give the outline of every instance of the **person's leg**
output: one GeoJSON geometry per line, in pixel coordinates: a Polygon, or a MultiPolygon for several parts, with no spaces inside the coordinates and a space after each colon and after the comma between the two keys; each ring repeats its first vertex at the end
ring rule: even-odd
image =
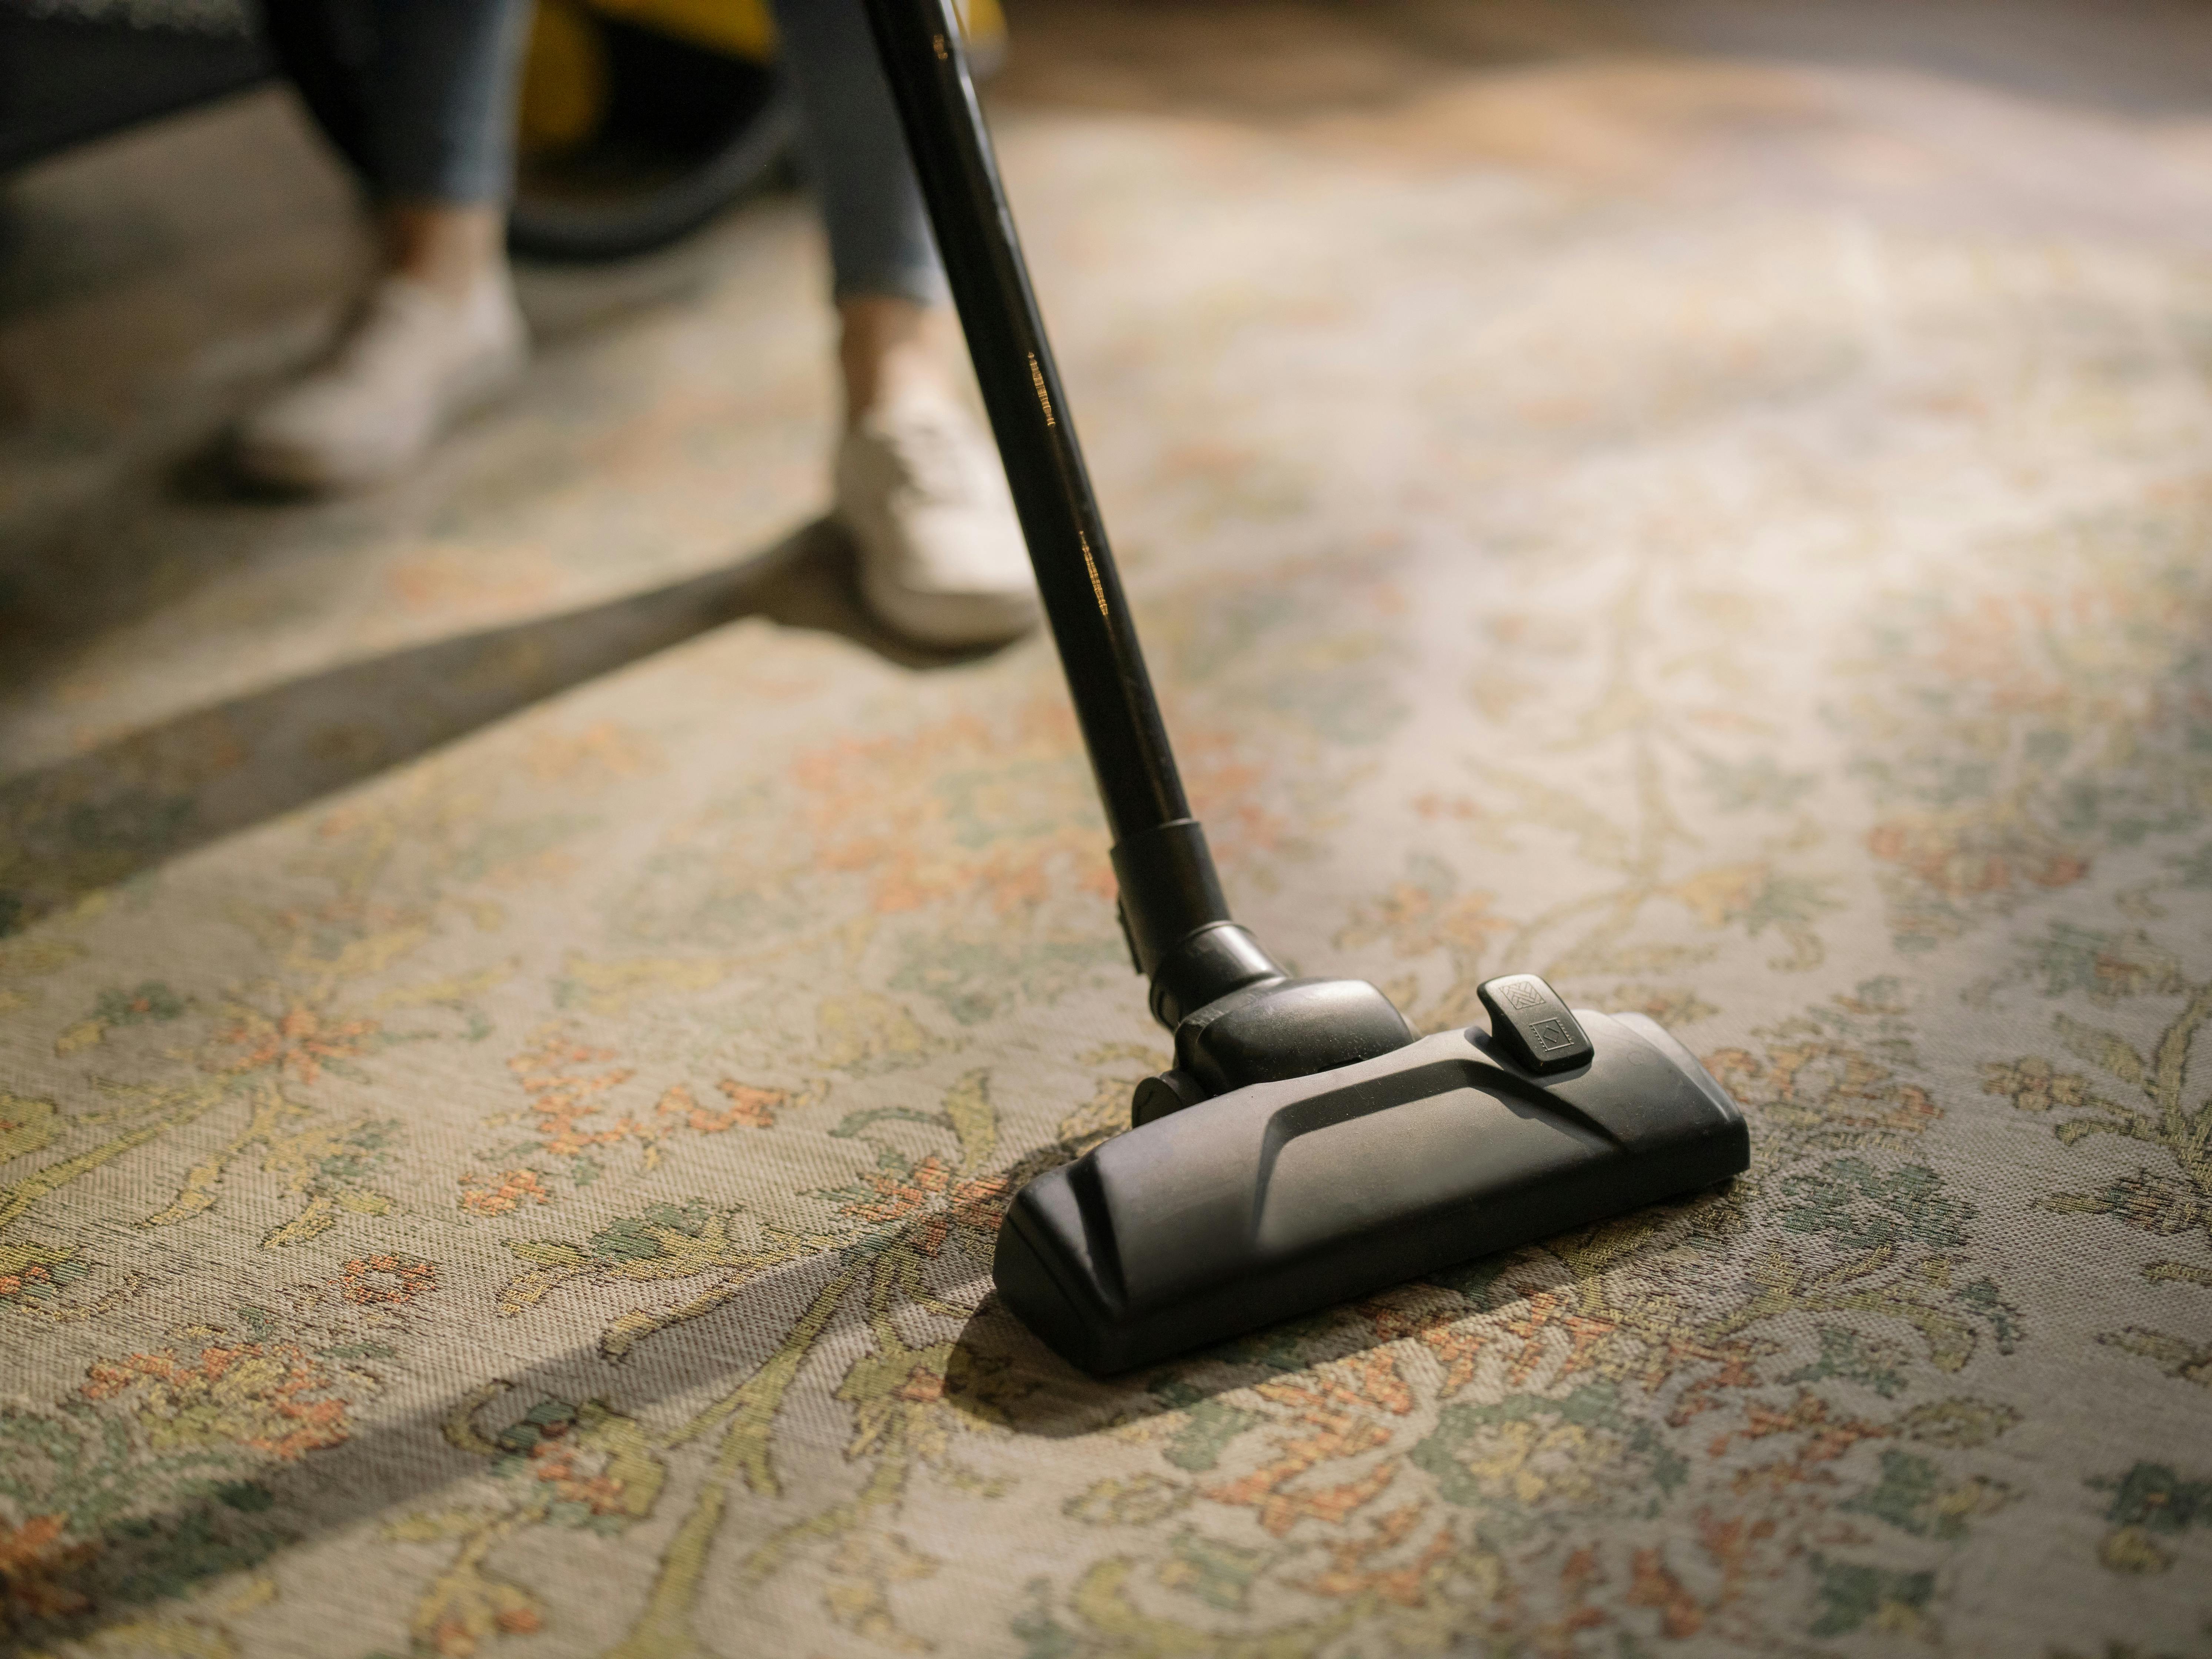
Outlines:
{"type": "MultiPolygon", "coordinates": [[[[317,490],[374,483],[414,463],[454,417],[514,380],[527,349],[503,252],[504,217],[513,167],[514,102],[530,0],[353,0],[353,33],[362,44],[359,61],[347,67],[358,116],[344,147],[362,165],[376,204],[382,243],[380,276],[330,358],[240,424],[235,453],[244,471],[265,483],[317,490]]],[[[345,0],[269,0],[271,17],[311,6],[337,17],[345,0]]]]}
{"type": "Polygon", "coordinates": [[[911,386],[940,385],[948,336],[945,280],[898,120],[860,0],[776,0],[781,57],[800,98],[805,164],[825,224],[842,331],[840,365],[847,391],[848,422],[911,386]]]}
{"type": "Polygon", "coordinates": [[[1034,626],[1039,613],[1034,580],[997,458],[953,391],[946,364],[954,334],[945,280],[899,122],[860,0],[776,0],[782,61],[799,94],[805,158],[827,234],[841,331],[839,358],[847,422],[835,465],[836,515],[857,545],[861,592],[873,611],[898,631],[929,643],[957,647],[1003,641],[1034,626]]]}
{"type": "Polygon", "coordinates": [[[504,213],[512,186],[520,55],[532,10],[530,0],[373,0],[379,46],[366,87],[377,186],[383,208],[391,268],[452,292],[463,290],[503,262],[504,213]]]}

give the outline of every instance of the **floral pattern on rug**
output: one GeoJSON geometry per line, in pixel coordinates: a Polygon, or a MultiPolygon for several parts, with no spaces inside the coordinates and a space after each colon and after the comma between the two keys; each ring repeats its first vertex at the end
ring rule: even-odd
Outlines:
{"type": "MultiPolygon", "coordinates": [[[[939,1653],[1042,1659],[1999,1653],[2105,1658],[2212,1653],[2212,698],[2207,264],[2173,251],[1871,221],[1816,203],[1644,202],[1468,155],[1452,167],[1322,135],[1036,114],[1011,124],[1006,149],[1187,773],[1242,915],[1291,961],[1371,976],[1430,1030],[1471,1022],[1486,976],[1539,970],[1580,1006],[1645,1011],[1677,1030],[1747,1110],[1754,1161],[1742,1179],[1110,1381],[1073,1373],[997,1305],[988,1262],[1011,1193],[1125,1126],[1130,1088],[1167,1058],[1115,927],[1102,826],[1048,644],[910,669],[835,632],[751,615],[563,690],[331,794],[156,860],[129,854],[251,757],[213,738],[189,776],[117,750],[115,788],[21,797],[1,837],[0,1240],[0,1620],[14,1652],[434,1659],[939,1653]],[[83,875],[55,904],[54,848],[83,875]]],[[[708,300],[557,366],[570,405],[526,398],[455,465],[567,473],[576,453],[645,454],[672,421],[648,377],[746,337],[708,300]]],[[[420,521],[398,506],[319,531],[420,574],[420,521]]],[[[726,483],[708,469],[655,474],[659,513],[705,520],[726,483]]],[[[533,520],[544,561],[586,566],[608,517],[533,520]]],[[[398,696],[307,734],[332,754],[408,717],[398,696]]],[[[413,580],[414,604],[477,622],[483,591],[413,580]]],[[[519,647],[478,666],[534,685],[519,647]]]]}

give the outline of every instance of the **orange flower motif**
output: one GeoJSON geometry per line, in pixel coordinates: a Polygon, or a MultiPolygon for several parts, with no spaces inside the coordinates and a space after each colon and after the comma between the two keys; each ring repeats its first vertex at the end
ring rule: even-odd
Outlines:
{"type": "Polygon", "coordinates": [[[1332,1565],[1304,1587],[1316,1594],[1340,1597],[1371,1595],[1402,1607],[1420,1607],[1428,1601],[1432,1575],[1456,1553],[1457,1541],[1448,1526],[1440,1529],[1413,1563],[1395,1568],[1375,1568],[1369,1564],[1373,1556],[1402,1544],[1423,1517],[1425,1505],[1407,1504],[1376,1517],[1373,1532],[1363,1540],[1326,1542],[1332,1565]]]}
{"type": "Polygon", "coordinates": [[[543,1622],[538,1613],[524,1600],[524,1593],[514,1586],[493,1582],[480,1595],[490,1606],[457,1607],[439,1617],[432,1625],[430,1644],[441,1659],[472,1659],[479,1652],[483,1635],[495,1632],[505,1635],[530,1635],[538,1631],[543,1622]]]}
{"type": "Polygon", "coordinates": [[[30,1618],[52,1618],[82,1612],[90,1605],[88,1598],[63,1582],[64,1576],[91,1559],[97,1552],[93,1544],[63,1545],[60,1540],[67,1522],[64,1515],[33,1516],[13,1528],[0,1522],[0,1627],[4,1627],[9,1615],[19,1614],[30,1618]]]}
{"type": "Polygon", "coordinates": [[[1436,1308],[1412,1310],[1382,1300],[1364,1306],[1362,1311],[1371,1320],[1377,1335],[1386,1343],[1408,1337],[1416,1338],[1432,1351],[1447,1371],[1439,1393],[1448,1397],[1470,1383],[1481,1355],[1499,1334],[1491,1322],[1468,1319],[1462,1310],[1436,1308]]]}
{"type": "Polygon", "coordinates": [[[173,1350],[134,1354],[121,1361],[100,1361],[89,1367],[81,1393],[91,1401],[136,1395],[136,1417],[151,1444],[163,1452],[235,1445],[289,1461],[347,1440],[346,1400],[329,1394],[335,1380],[322,1364],[294,1343],[204,1347],[194,1360],[184,1360],[173,1350]]]}
{"type": "Polygon", "coordinates": [[[1638,1550],[1632,1558],[1632,1581],[1626,1600],[1631,1606],[1660,1609],[1662,1613],[1662,1632],[1669,1640],[1685,1640],[1699,1633],[1705,1620],[1705,1611],[1678,1577],[1665,1564],[1661,1549],[1655,1547],[1638,1550]]]}
{"type": "Polygon", "coordinates": [[[1918,1133],[1942,1115],[1928,1091],[1899,1079],[1892,1071],[1856,1050],[1826,1038],[1808,1037],[1796,1042],[1772,1043],[1765,1060],[1740,1048],[1721,1049],[1704,1057],[1709,1070],[1739,1101],[1759,1107],[1792,1127],[1845,1133],[1918,1133]]]}
{"type": "Polygon", "coordinates": [[[37,1287],[52,1285],[52,1276],[45,1266],[34,1262],[22,1267],[15,1273],[0,1274],[0,1297],[15,1296],[23,1291],[27,1284],[37,1287]]]}
{"type": "Polygon", "coordinates": [[[509,1060],[507,1065],[529,1098],[529,1109],[538,1119],[538,1131],[546,1152],[554,1157],[574,1158],[592,1146],[610,1145],[645,1134],[644,1127],[627,1119],[610,1129],[585,1129],[581,1122],[602,1109],[598,1097],[635,1075],[632,1068],[622,1067],[594,1072],[583,1069],[615,1058],[614,1051],[580,1043],[556,1025],[538,1030],[530,1046],[509,1060]]]}
{"type": "Polygon", "coordinates": [[[595,1446],[588,1430],[580,1435],[577,1418],[547,1412],[540,1408],[500,1436],[512,1462],[503,1462],[501,1472],[510,1475],[520,1471],[547,1487],[555,1500],[579,1504],[595,1515],[619,1515],[634,1518],[642,1511],[640,1498],[627,1481],[613,1474],[614,1463],[603,1446],[595,1446]]]}
{"type": "Polygon", "coordinates": [[[883,1223],[896,1222],[923,1208],[933,1198],[945,1191],[951,1183],[951,1171],[938,1156],[933,1154],[921,1161],[904,1180],[886,1171],[866,1171],[862,1178],[881,1195],[880,1201],[860,1200],[842,1206],[842,1212],[857,1219],[883,1223]]]}
{"type": "Polygon", "coordinates": [[[529,1452],[533,1478],[552,1487],[557,1499],[582,1504],[595,1514],[626,1514],[623,1484],[602,1474],[586,1474],[577,1468],[581,1449],[556,1437],[561,1431],[558,1426],[529,1452]]]}
{"type": "Polygon", "coordinates": [[[1877,824],[1866,834],[1869,854],[1879,861],[1896,865],[1940,895],[1957,900],[1988,894],[2009,894],[2026,884],[2048,889],[2066,888],[2089,874],[2090,862],[2072,849],[1999,825],[1950,823],[1915,819],[1893,819],[1877,824]]]}
{"type": "Polygon", "coordinates": [[[798,760],[793,775],[805,796],[817,869],[865,878],[877,913],[894,914],[977,896],[1000,916],[1032,907],[1064,881],[1088,890],[1111,880],[1109,869],[1079,819],[1087,806],[1073,721],[1061,702],[1038,698],[994,720],[967,713],[884,739],[842,739],[798,760]],[[1040,788],[1060,793],[1060,805],[1032,814],[1040,788]],[[1033,822],[1010,834],[1017,800],[1033,822]]]}
{"type": "Polygon", "coordinates": [[[1740,1491],[1765,1479],[1777,1482],[1805,1479],[1811,1466],[1836,1461],[1862,1440],[1886,1438],[1896,1432],[1893,1427],[1832,1413],[1827,1401],[1802,1389],[1796,1401],[1786,1410],[1750,1403],[1746,1426],[1717,1437],[1708,1448],[1708,1455],[1717,1459],[1727,1455],[1732,1442],[1747,1443],[1777,1435],[1795,1435],[1806,1437],[1796,1456],[1784,1463],[1744,1470],[1735,1481],[1740,1491]]]}
{"type": "Polygon", "coordinates": [[[1276,1461],[1241,1479],[1201,1489],[1213,1501],[1256,1509],[1262,1528],[1277,1538],[1286,1534],[1300,1519],[1313,1518],[1334,1525],[1380,1495],[1395,1478],[1401,1462],[1393,1457],[1356,1480],[1317,1491],[1287,1491],[1288,1483],[1319,1466],[1352,1458],[1388,1443],[1392,1435],[1375,1413],[1401,1416],[1412,1411],[1413,1397],[1388,1350],[1375,1350],[1314,1373],[1261,1383],[1255,1391],[1273,1403],[1295,1407],[1294,1431],[1278,1439],[1276,1461]]]}
{"type": "Polygon", "coordinates": [[[344,1299],[360,1304],[390,1304],[405,1305],[436,1288],[436,1267],[433,1263],[383,1254],[348,1261],[342,1270],[340,1286],[344,1299]]]}
{"type": "Polygon", "coordinates": [[[690,1129],[702,1133],[715,1133],[737,1127],[769,1129],[776,1121],[774,1109],[788,1101],[787,1091],[753,1087],[725,1078],[715,1085],[732,1103],[729,1110],[718,1114],[699,1105],[688,1085],[674,1085],[665,1092],[655,1109],[656,1116],[681,1118],[690,1129]]]}
{"type": "Polygon", "coordinates": [[[920,1406],[935,1404],[945,1397],[947,1380],[940,1372],[919,1364],[912,1369],[908,1376],[892,1393],[895,1398],[920,1406]]]}
{"type": "Polygon", "coordinates": [[[217,1042],[238,1046],[243,1052],[215,1069],[234,1074],[270,1067],[307,1085],[318,1082],[325,1063],[360,1057],[380,1030],[380,1023],[365,1018],[327,1024],[319,1012],[296,1004],[275,1021],[251,1010],[216,1035],[217,1042]]]}
{"type": "Polygon", "coordinates": [[[1523,1387],[1549,1357],[1544,1334],[1557,1329],[1568,1337],[1570,1350],[1558,1373],[1564,1377],[1590,1367],[1620,1329],[1617,1321],[1583,1314],[1574,1293],[1555,1290],[1528,1292],[1515,1311],[1498,1319],[1498,1324],[1522,1344],[1507,1377],[1510,1387],[1523,1387]]]}
{"type": "Polygon", "coordinates": [[[952,1188],[950,1200],[953,1218],[962,1225],[973,1227],[995,1234],[1002,1222],[1005,1210],[1012,1194],[1012,1182],[1004,1176],[963,1179],[952,1188]]]}
{"type": "Polygon", "coordinates": [[[935,1258],[957,1225],[994,1238],[1011,1194],[1011,1185],[1002,1176],[963,1179],[951,1187],[947,1208],[931,1217],[915,1234],[915,1244],[923,1255],[935,1258]]]}
{"type": "Polygon", "coordinates": [[[484,1216],[495,1216],[513,1211],[526,1200],[542,1205],[552,1202],[552,1196],[537,1173],[526,1168],[506,1171],[493,1182],[472,1172],[459,1177],[465,1190],[459,1202],[462,1208],[484,1216]]]}

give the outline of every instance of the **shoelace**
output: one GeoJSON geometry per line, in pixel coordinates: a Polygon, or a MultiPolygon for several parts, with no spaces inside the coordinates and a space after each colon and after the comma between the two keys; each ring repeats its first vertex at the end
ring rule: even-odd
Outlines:
{"type": "Polygon", "coordinates": [[[875,428],[907,486],[927,500],[948,505],[965,504],[973,495],[972,470],[960,434],[948,418],[932,412],[908,415],[895,423],[886,422],[875,428]]]}
{"type": "Polygon", "coordinates": [[[366,295],[334,356],[334,363],[346,372],[357,374],[393,368],[392,342],[417,331],[453,327],[453,316],[438,314],[441,302],[429,294],[386,283],[366,295]]]}

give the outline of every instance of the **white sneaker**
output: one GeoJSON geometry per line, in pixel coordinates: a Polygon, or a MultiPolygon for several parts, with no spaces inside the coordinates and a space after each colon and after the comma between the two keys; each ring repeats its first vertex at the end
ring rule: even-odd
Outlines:
{"type": "Polygon", "coordinates": [[[891,629],[914,641],[945,648],[1003,643],[1035,627],[1042,611],[1031,568],[998,458],[965,411],[948,398],[910,395],[867,415],[842,439],[835,470],[835,515],[858,546],[860,592],[872,611],[891,629]]]}
{"type": "Polygon", "coordinates": [[[387,276],[372,290],[349,328],[326,361],[240,422],[234,453],[240,470],[259,482],[288,489],[323,492],[357,488],[390,477],[414,464],[456,417],[502,392],[517,378],[527,357],[527,332],[503,266],[459,301],[410,276],[387,276]]]}

